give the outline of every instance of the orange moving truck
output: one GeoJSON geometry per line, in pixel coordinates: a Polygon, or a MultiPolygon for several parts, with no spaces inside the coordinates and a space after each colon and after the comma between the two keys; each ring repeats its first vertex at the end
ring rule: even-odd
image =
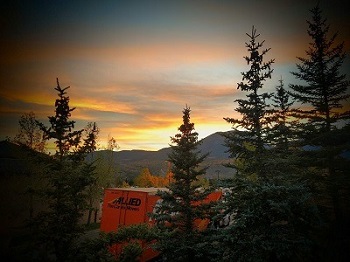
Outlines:
{"type": "MultiPolygon", "coordinates": [[[[148,214],[153,212],[157,202],[161,198],[155,194],[160,190],[169,190],[165,188],[107,188],[105,192],[102,209],[102,216],[100,229],[104,232],[116,232],[119,228],[136,224],[147,223],[153,226],[154,221],[149,218],[148,214]]],[[[141,261],[147,261],[155,257],[160,254],[149,248],[145,250],[141,257],[141,261]]],[[[219,200],[222,194],[221,191],[215,191],[210,194],[204,202],[216,201],[219,200]]],[[[204,220],[196,221],[198,228],[203,229],[207,227],[210,221],[208,219],[204,220]]],[[[116,245],[110,250],[117,254],[121,251],[122,247],[121,245],[116,245]]]]}
{"type": "MultiPolygon", "coordinates": [[[[149,188],[106,188],[102,207],[102,215],[100,229],[104,232],[117,232],[119,228],[136,224],[147,223],[152,223],[152,221],[147,214],[153,212],[153,209],[160,197],[156,195],[158,190],[165,190],[167,189],[149,188]]],[[[159,255],[159,253],[147,247],[140,258],[141,261],[147,261],[159,255]]],[[[117,255],[121,252],[123,245],[118,244],[111,247],[111,252],[117,255]]]]}

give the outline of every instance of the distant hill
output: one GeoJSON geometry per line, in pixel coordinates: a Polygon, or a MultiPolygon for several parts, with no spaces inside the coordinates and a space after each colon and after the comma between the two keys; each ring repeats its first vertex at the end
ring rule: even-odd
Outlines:
{"type": "Polygon", "coordinates": [[[219,132],[212,134],[203,139],[202,143],[199,147],[203,154],[208,152],[210,153],[208,157],[208,158],[213,159],[227,159],[230,155],[226,152],[228,148],[224,145],[225,141],[224,142],[225,139],[223,135],[223,132],[219,132]]]}
{"type": "MultiPolygon", "coordinates": [[[[114,163],[118,166],[120,175],[132,179],[139,174],[142,168],[148,167],[153,175],[165,175],[168,168],[168,155],[171,151],[170,146],[157,151],[137,150],[124,150],[113,152],[114,163]]],[[[223,163],[229,162],[227,149],[224,145],[224,138],[221,131],[208,136],[202,140],[202,142],[198,149],[203,154],[210,153],[202,165],[209,166],[206,176],[209,178],[226,177],[232,175],[232,169],[224,168],[223,163]]],[[[8,175],[23,174],[27,168],[28,155],[28,151],[17,145],[7,141],[0,141],[0,175],[8,175]]],[[[106,159],[110,151],[104,150],[93,152],[94,159],[102,158],[106,159]]],[[[90,159],[89,155],[86,159],[90,159]]]]}
{"type": "MultiPolygon", "coordinates": [[[[117,152],[113,152],[114,161],[120,169],[121,175],[132,179],[139,174],[142,168],[148,167],[153,175],[165,175],[168,165],[167,161],[168,159],[168,155],[171,151],[170,147],[164,148],[157,151],[137,150],[122,150],[117,152]]],[[[232,170],[223,166],[223,164],[228,162],[228,156],[227,149],[224,145],[224,138],[221,131],[208,136],[202,140],[202,142],[198,149],[203,154],[210,153],[203,163],[204,166],[209,166],[206,176],[207,178],[227,177],[232,174],[232,170]]],[[[105,158],[110,152],[105,150],[94,152],[94,158],[105,158]]]]}

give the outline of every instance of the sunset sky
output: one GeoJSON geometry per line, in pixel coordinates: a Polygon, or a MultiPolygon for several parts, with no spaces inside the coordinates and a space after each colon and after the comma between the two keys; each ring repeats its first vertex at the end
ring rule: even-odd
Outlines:
{"type": "MultiPolygon", "coordinates": [[[[77,128],[82,128],[89,122],[95,121],[101,130],[99,144],[105,146],[108,135],[115,138],[121,150],[132,149],[156,150],[167,147],[182,121],[182,110],[187,104],[192,109],[191,118],[201,139],[217,131],[226,131],[232,127],[222,119],[235,116],[235,99],[243,96],[237,88],[237,82],[241,82],[241,72],[249,69],[243,57],[247,54],[245,43],[248,39],[246,35],[254,25],[261,35],[260,40],[266,40],[264,47],[271,49],[266,59],[275,58],[273,78],[265,84],[266,90],[272,91],[282,76],[286,86],[296,81],[289,72],[296,70],[297,56],[304,57],[309,41],[306,20],[312,18],[309,11],[317,1],[306,0],[302,1],[289,0],[285,1],[234,0],[142,1],[29,1],[10,1],[1,4],[0,23],[1,36],[0,57],[0,140],[16,135],[20,116],[33,110],[38,119],[48,125],[48,116],[54,115],[56,76],[60,81],[61,87],[72,86],[68,91],[71,107],[77,107],[71,118],[77,122],[77,128]]],[[[320,5],[333,33],[339,31],[338,41],[345,41],[345,51],[350,55],[350,20],[345,0],[329,1],[322,0],[320,5]]],[[[350,60],[348,56],[343,67],[349,78],[350,60]]]]}

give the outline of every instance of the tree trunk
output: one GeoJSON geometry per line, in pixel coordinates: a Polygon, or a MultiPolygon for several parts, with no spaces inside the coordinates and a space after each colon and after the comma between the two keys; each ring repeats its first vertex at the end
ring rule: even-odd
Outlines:
{"type": "Polygon", "coordinates": [[[88,215],[87,224],[88,226],[91,222],[91,218],[93,209],[91,208],[89,208],[88,215]]]}
{"type": "Polygon", "coordinates": [[[98,211],[97,207],[94,211],[94,223],[97,223],[97,219],[98,211]]]}

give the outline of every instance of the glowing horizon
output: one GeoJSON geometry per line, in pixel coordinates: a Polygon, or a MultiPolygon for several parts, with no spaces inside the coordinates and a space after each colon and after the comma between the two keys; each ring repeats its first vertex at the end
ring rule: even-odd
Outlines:
{"type": "MultiPolygon", "coordinates": [[[[48,2],[44,4],[34,0],[19,5],[7,3],[1,15],[4,22],[4,36],[0,51],[3,58],[0,62],[0,141],[7,136],[14,137],[17,131],[20,116],[33,110],[39,120],[48,125],[47,117],[54,115],[56,76],[62,87],[69,86],[70,107],[76,107],[72,114],[72,120],[76,121],[78,130],[90,122],[96,122],[100,129],[100,145],[106,145],[108,136],[114,137],[122,150],[139,149],[156,150],[169,146],[170,137],[175,135],[182,122],[182,110],[187,105],[192,108],[191,119],[201,139],[215,132],[231,130],[231,126],[222,119],[226,117],[236,117],[234,100],[243,95],[236,88],[241,79],[241,72],[248,69],[243,56],[248,55],[244,44],[253,24],[261,35],[259,41],[265,40],[264,48],[272,48],[265,59],[275,58],[273,78],[264,84],[269,92],[275,87],[282,75],[286,86],[295,80],[289,72],[295,70],[298,56],[304,57],[309,43],[306,20],[310,18],[309,10],[315,5],[314,1],[268,1],[263,4],[258,1],[146,1],[108,1],[103,4],[88,2],[82,7],[80,3],[64,1],[60,5],[48,2]]],[[[338,3],[320,3],[333,32],[339,29],[338,41],[345,40],[345,52],[350,53],[350,33],[342,28],[350,27],[348,15],[341,6],[342,0],[338,3]]],[[[350,65],[348,57],[343,68],[350,65]]]]}

